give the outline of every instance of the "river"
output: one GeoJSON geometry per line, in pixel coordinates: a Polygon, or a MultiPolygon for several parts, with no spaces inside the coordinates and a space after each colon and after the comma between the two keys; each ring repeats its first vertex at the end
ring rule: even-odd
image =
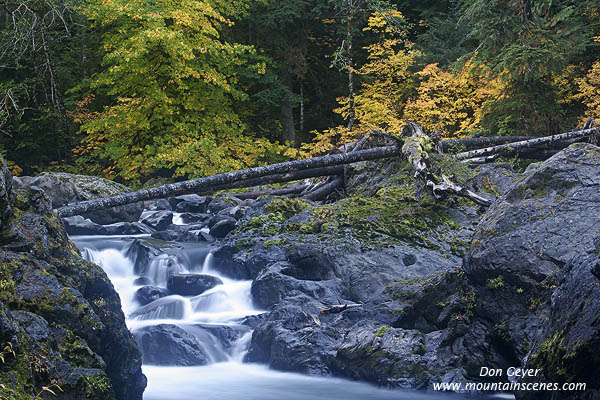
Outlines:
{"type": "Polygon", "coordinates": [[[167,246],[162,242],[140,237],[74,236],[73,240],[85,258],[99,264],[107,274],[120,296],[128,327],[134,334],[144,353],[143,371],[148,378],[148,385],[144,395],[144,400],[296,400],[317,399],[340,400],[461,399],[461,395],[382,389],[370,384],[331,377],[321,377],[275,371],[263,365],[242,363],[251,340],[252,321],[265,311],[254,307],[250,293],[251,281],[232,280],[212,268],[212,256],[209,245],[171,243],[167,246]],[[168,277],[173,274],[202,274],[218,278],[222,283],[197,296],[166,295],[143,306],[136,297],[136,293],[142,286],[150,284],[163,289],[167,288],[168,277]],[[174,353],[160,346],[165,337],[157,334],[153,329],[173,329],[180,328],[186,338],[193,337],[194,353],[199,350],[207,365],[196,366],[185,355],[178,359],[169,358],[174,353]]]}

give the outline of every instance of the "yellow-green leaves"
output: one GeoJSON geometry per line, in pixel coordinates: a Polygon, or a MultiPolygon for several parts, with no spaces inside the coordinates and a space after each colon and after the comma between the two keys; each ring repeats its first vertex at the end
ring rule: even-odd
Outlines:
{"type": "Polygon", "coordinates": [[[104,36],[104,70],[96,76],[91,86],[94,90],[112,95],[112,101],[83,125],[82,130],[88,137],[82,152],[95,158],[104,164],[105,175],[135,180],[164,168],[178,176],[195,177],[260,163],[269,151],[281,152],[277,145],[256,140],[244,133],[245,127],[233,109],[233,100],[245,99],[245,94],[237,89],[237,68],[246,64],[246,56],[254,51],[251,47],[230,43],[222,39],[220,34],[223,24],[230,24],[229,20],[215,10],[229,8],[222,0],[208,2],[201,0],[157,0],[150,2],[143,0],[105,0],[92,2],[85,10],[86,16],[108,30],[104,36]]]}

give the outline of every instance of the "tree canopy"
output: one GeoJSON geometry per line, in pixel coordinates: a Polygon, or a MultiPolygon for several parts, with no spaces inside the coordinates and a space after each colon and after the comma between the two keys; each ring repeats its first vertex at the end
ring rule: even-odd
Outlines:
{"type": "Polygon", "coordinates": [[[14,171],[30,174],[49,169],[97,174],[139,186],[152,179],[183,179],[326,152],[377,128],[397,133],[408,120],[420,123],[425,129],[448,138],[478,135],[547,135],[580,126],[587,117],[600,118],[600,8],[597,0],[450,0],[446,1],[380,0],[294,0],[290,1],[158,0],[7,0],[0,10],[0,147],[14,171]]]}

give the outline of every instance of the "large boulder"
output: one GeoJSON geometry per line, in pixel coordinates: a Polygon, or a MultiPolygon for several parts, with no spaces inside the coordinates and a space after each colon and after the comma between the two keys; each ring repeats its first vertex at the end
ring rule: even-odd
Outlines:
{"type": "Polygon", "coordinates": [[[167,200],[172,208],[174,210],[178,212],[206,213],[208,205],[212,199],[211,197],[204,197],[194,194],[184,195],[173,197],[168,198],[167,200]]]}
{"type": "Polygon", "coordinates": [[[170,294],[167,289],[155,286],[144,286],[137,290],[135,294],[135,298],[141,305],[145,305],[150,303],[161,298],[169,295],[170,294]]]}
{"type": "MultiPolygon", "coordinates": [[[[77,175],[65,173],[55,173],[45,172],[35,177],[19,177],[18,183],[19,187],[30,186],[36,186],[44,190],[49,197],[55,209],[71,203],[117,195],[132,191],[125,186],[100,177],[77,175]]],[[[82,214],[97,224],[109,224],[119,222],[134,222],[138,220],[143,210],[143,204],[140,202],[82,214]]]]}
{"type": "Polygon", "coordinates": [[[135,337],[142,354],[144,363],[150,365],[191,366],[204,365],[209,362],[209,357],[202,351],[203,345],[196,336],[192,335],[176,325],[160,324],[139,329],[134,332],[135,337]]]}
{"type": "Polygon", "coordinates": [[[177,294],[185,296],[194,296],[199,295],[210,289],[211,289],[218,285],[224,283],[218,277],[204,274],[173,274],[168,279],[167,286],[170,291],[177,294]]]}
{"type": "MultiPolygon", "coordinates": [[[[600,370],[600,359],[593,350],[600,342],[600,322],[596,317],[600,310],[600,282],[594,273],[600,241],[600,148],[589,144],[575,144],[530,169],[486,212],[477,228],[464,264],[464,270],[476,289],[478,306],[475,311],[475,323],[484,328],[482,332],[468,332],[465,339],[476,345],[470,348],[489,349],[483,353],[483,362],[504,366],[523,362],[529,366],[544,369],[535,379],[544,382],[587,382],[588,393],[556,393],[556,398],[584,398],[591,393],[599,393],[598,381],[591,372],[600,370]],[[481,338],[485,336],[496,339],[485,342],[481,338]]],[[[520,392],[516,397],[525,399],[542,398],[544,393],[520,392]]]]}
{"type": "Polygon", "coordinates": [[[141,218],[141,222],[145,224],[158,231],[164,230],[168,227],[173,223],[173,213],[169,211],[164,210],[160,211],[151,212],[141,218]]]}
{"type": "MultiPolygon", "coordinates": [[[[140,400],[147,381],[141,371],[141,358],[132,335],[126,327],[119,297],[103,270],[98,266],[81,258],[79,251],[69,239],[61,221],[52,211],[52,206],[44,191],[34,186],[18,189],[10,205],[14,211],[0,235],[0,280],[2,284],[0,291],[0,343],[10,343],[13,350],[4,354],[4,361],[0,363],[0,381],[3,385],[2,394],[12,398],[34,398],[41,386],[53,387],[52,382],[60,382],[61,398],[82,398],[140,400]]],[[[7,190],[5,180],[0,186],[0,193],[7,190]]]]}

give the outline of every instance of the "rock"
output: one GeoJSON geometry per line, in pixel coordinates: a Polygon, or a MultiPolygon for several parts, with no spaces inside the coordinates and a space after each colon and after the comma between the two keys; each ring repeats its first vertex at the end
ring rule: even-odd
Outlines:
{"type": "Polygon", "coordinates": [[[210,235],[216,238],[224,238],[225,236],[236,228],[236,223],[234,218],[233,220],[227,219],[223,219],[213,225],[210,229],[210,235]]]}
{"type": "MultiPolygon", "coordinates": [[[[21,177],[20,181],[23,186],[36,186],[44,190],[51,200],[53,208],[58,208],[69,203],[95,199],[119,194],[132,191],[124,186],[106,179],[96,177],[63,173],[53,173],[45,172],[35,177],[21,177]]],[[[83,215],[98,224],[109,224],[117,222],[134,222],[138,220],[143,210],[143,203],[138,203],[115,207],[108,209],[91,212],[83,215]]]]}
{"type": "Polygon", "coordinates": [[[500,196],[513,186],[517,180],[521,179],[521,174],[516,173],[510,165],[505,163],[501,164],[493,163],[488,164],[484,164],[478,167],[478,173],[471,179],[467,183],[475,192],[484,194],[484,196],[492,199],[500,196]]]}
{"type": "Polygon", "coordinates": [[[199,295],[212,288],[223,283],[219,278],[211,275],[201,274],[177,274],[169,277],[167,286],[170,291],[177,294],[185,296],[194,296],[199,295]]]}
{"type": "Polygon", "coordinates": [[[200,200],[194,201],[185,201],[181,202],[176,206],[175,211],[185,213],[185,212],[196,213],[206,213],[208,205],[210,200],[203,196],[200,200]]]}
{"type": "Polygon", "coordinates": [[[219,214],[221,214],[229,216],[234,218],[237,220],[244,218],[250,209],[249,207],[245,206],[235,205],[237,206],[227,208],[220,211],[219,210],[219,214]]]}
{"type": "Polygon", "coordinates": [[[203,324],[199,324],[195,326],[208,332],[212,337],[216,338],[221,346],[226,349],[231,349],[242,336],[246,333],[250,332],[251,329],[247,326],[241,325],[238,326],[234,325],[223,325],[203,324]]]}
{"type": "Polygon", "coordinates": [[[203,213],[191,213],[185,212],[187,213],[183,213],[180,215],[181,221],[185,224],[203,224],[207,222],[212,216],[211,214],[203,213]]]}
{"type": "Polygon", "coordinates": [[[8,170],[4,157],[0,156],[0,225],[0,231],[5,228],[11,216],[12,210],[11,204],[12,186],[12,176],[8,170]]]}
{"type": "Polygon", "coordinates": [[[106,225],[97,224],[88,219],[81,216],[74,216],[63,219],[67,232],[71,235],[127,235],[150,234],[154,232],[153,229],[146,225],[138,222],[122,222],[106,225]]]}
{"type": "Polygon", "coordinates": [[[152,285],[153,283],[153,281],[149,278],[144,276],[136,278],[133,282],[133,285],[140,286],[145,286],[152,285]]]}
{"type": "Polygon", "coordinates": [[[287,297],[292,297],[300,293],[303,293],[315,298],[327,300],[333,303],[333,299],[339,299],[342,291],[338,282],[334,280],[329,281],[325,280],[313,281],[315,280],[298,279],[287,274],[295,266],[286,262],[279,262],[271,265],[262,271],[252,283],[251,291],[254,303],[259,307],[263,309],[269,309],[287,297]]]}
{"type": "Polygon", "coordinates": [[[226,197],[228,198],[219,197],[215,197],[208,205],[208,212],[213,213],[211,214],[216,214],[225,209],[229,208],[236,203],[232,198],[226,197]]]}
{"type": "Polygon", "coordinates": [[[167,296],[170,294],[168,290],[160,287],[154,286],[144,286],[136,291],[135,298],[141,305],[145,305],[163,297],[167,296]]]}
{"type": "Polygon", "coordinates": [[[171,205],[167,199],[159,199],[151,205],[148,209],[154,211],[164,210],[169,211],[173,211],[173,209],[171,205]]]}
{"type": "Polygon", "coordinates": [[[144,327],[135,331],[134,335],[141,351],[144,363],[150,365],[181,366],[193,366],[204,365],[208,363],[209,359],[206,354],[202,352],[203,345],[196,337],[176,325],[160,324],[160,325],[144,327]]]}
{"type": "Polygon", "coordinates": [[[173,241],[183,243],[211,242],[214,240],[203,225],[187,225],[183,226],[171,225],[168,230],[154,233],[150,237],[166,241],[173,241]]]}
{"type": "MultiPolygon", "coordinates": [[[[524,359],[529,366],[543,369],[544,373],[536,379],[547,382],[587,382],[590,390],[599,391],[597,381],[589,372],[600,368],[600,361],[588,350],[600,343],[600,325],[588,322],[600,311],[600,283],[593,274],[597,258],[594,254],[600,247],[600,236],[596,227],[600,224],[600,149],[590,144],[575,144],[529,169],[522,179],[515,182],[505,193],[483,216],[474,236],[464,264],[464,269],[470,281],[475,284],[478,305],[473,322],[462,339],[472,351],[466,358],[490,365],[506,366],[519,365],[524,359]]],[[[517,394],[518,399],[537,399],[538,394],[530,392],[517,394]]],[[[568,393],[567,398],[583,398],[568,393]]]]}
{"type": "Polygon", "coordinates": [[[212,198],[210,197],[204,197],[194,194],[186,195],[172,197],[168,198],[167,200],[172,208],[174,210],[178,212],[189,212],[206,213],[208,204],[212,198]]]}
{"type": "MultiPolygon", "coordinates": [[[[172,272],[176,265],[183,261],[177,258],[177,254],[180,247],[174,244],[164,242],[159,240],[143,239],[134,239],[127,249],[125,255],[133,262],[135,275],[145,275],[157,282],[152,276],[148,276],[152,265],[153,261],[160,261],[163,266],[172,272]]],[[[166,277],[169,272],[165,272],[164,276],[166,277]]]]}
{"type": "Polygon", "coordinates": [[[490,208],[483,217],[473,238],[465,269],[469,276],[483,284],[489,279],[502,275],[505,282],[526,289],[533,288],[556,270],[561,268],[579,255],[594,250],[597,242],[598,234],[592,227],[599,222],[600,194],[597,188],[600,183],[600,172],[595,168],[600,162],[593,145],[573,145],[542,163],[523,179],[514,184],[501,199],[490,208]],[[567,238],[578,238],[574,242],[567,238]]]}
{"type": "Polygon", "coordinates": [[[124,400],[141,400],[146,381],[141,369],[141,358],[131,334],[126,327],[119,297],[102,269],[96,265],[82,259],[79,252],[69,238],[61,221],[52,211],[52,206],[44,191],[33,186],[26,186],[17,190],[10,204],[13,210],[9,222],[3,229],[0,253],[0,279],[2,283],[2,299],[7,301],[0,304],[0,343],[10,342],[15,353],[15,358],[6,353],[0,367],[0,376],[10,378],[2,383],[14,391],[14,398],[30,398],[36,394],[30,391],[31,387],[51,386],[53,381],[61,381],[61,398],[100,398],[124,400]],[[31,359],[36,359],[36,368],[44,373],[32,372],[31,359]]]}
{"type": "Polygon", "coordinates": [[[151,213],[142,218],[141,222],[145,224],[158,231],[163,230],[170,226],[173,222],[173,216],[172,212],[168,211],[158,211],[151,213]]]}

